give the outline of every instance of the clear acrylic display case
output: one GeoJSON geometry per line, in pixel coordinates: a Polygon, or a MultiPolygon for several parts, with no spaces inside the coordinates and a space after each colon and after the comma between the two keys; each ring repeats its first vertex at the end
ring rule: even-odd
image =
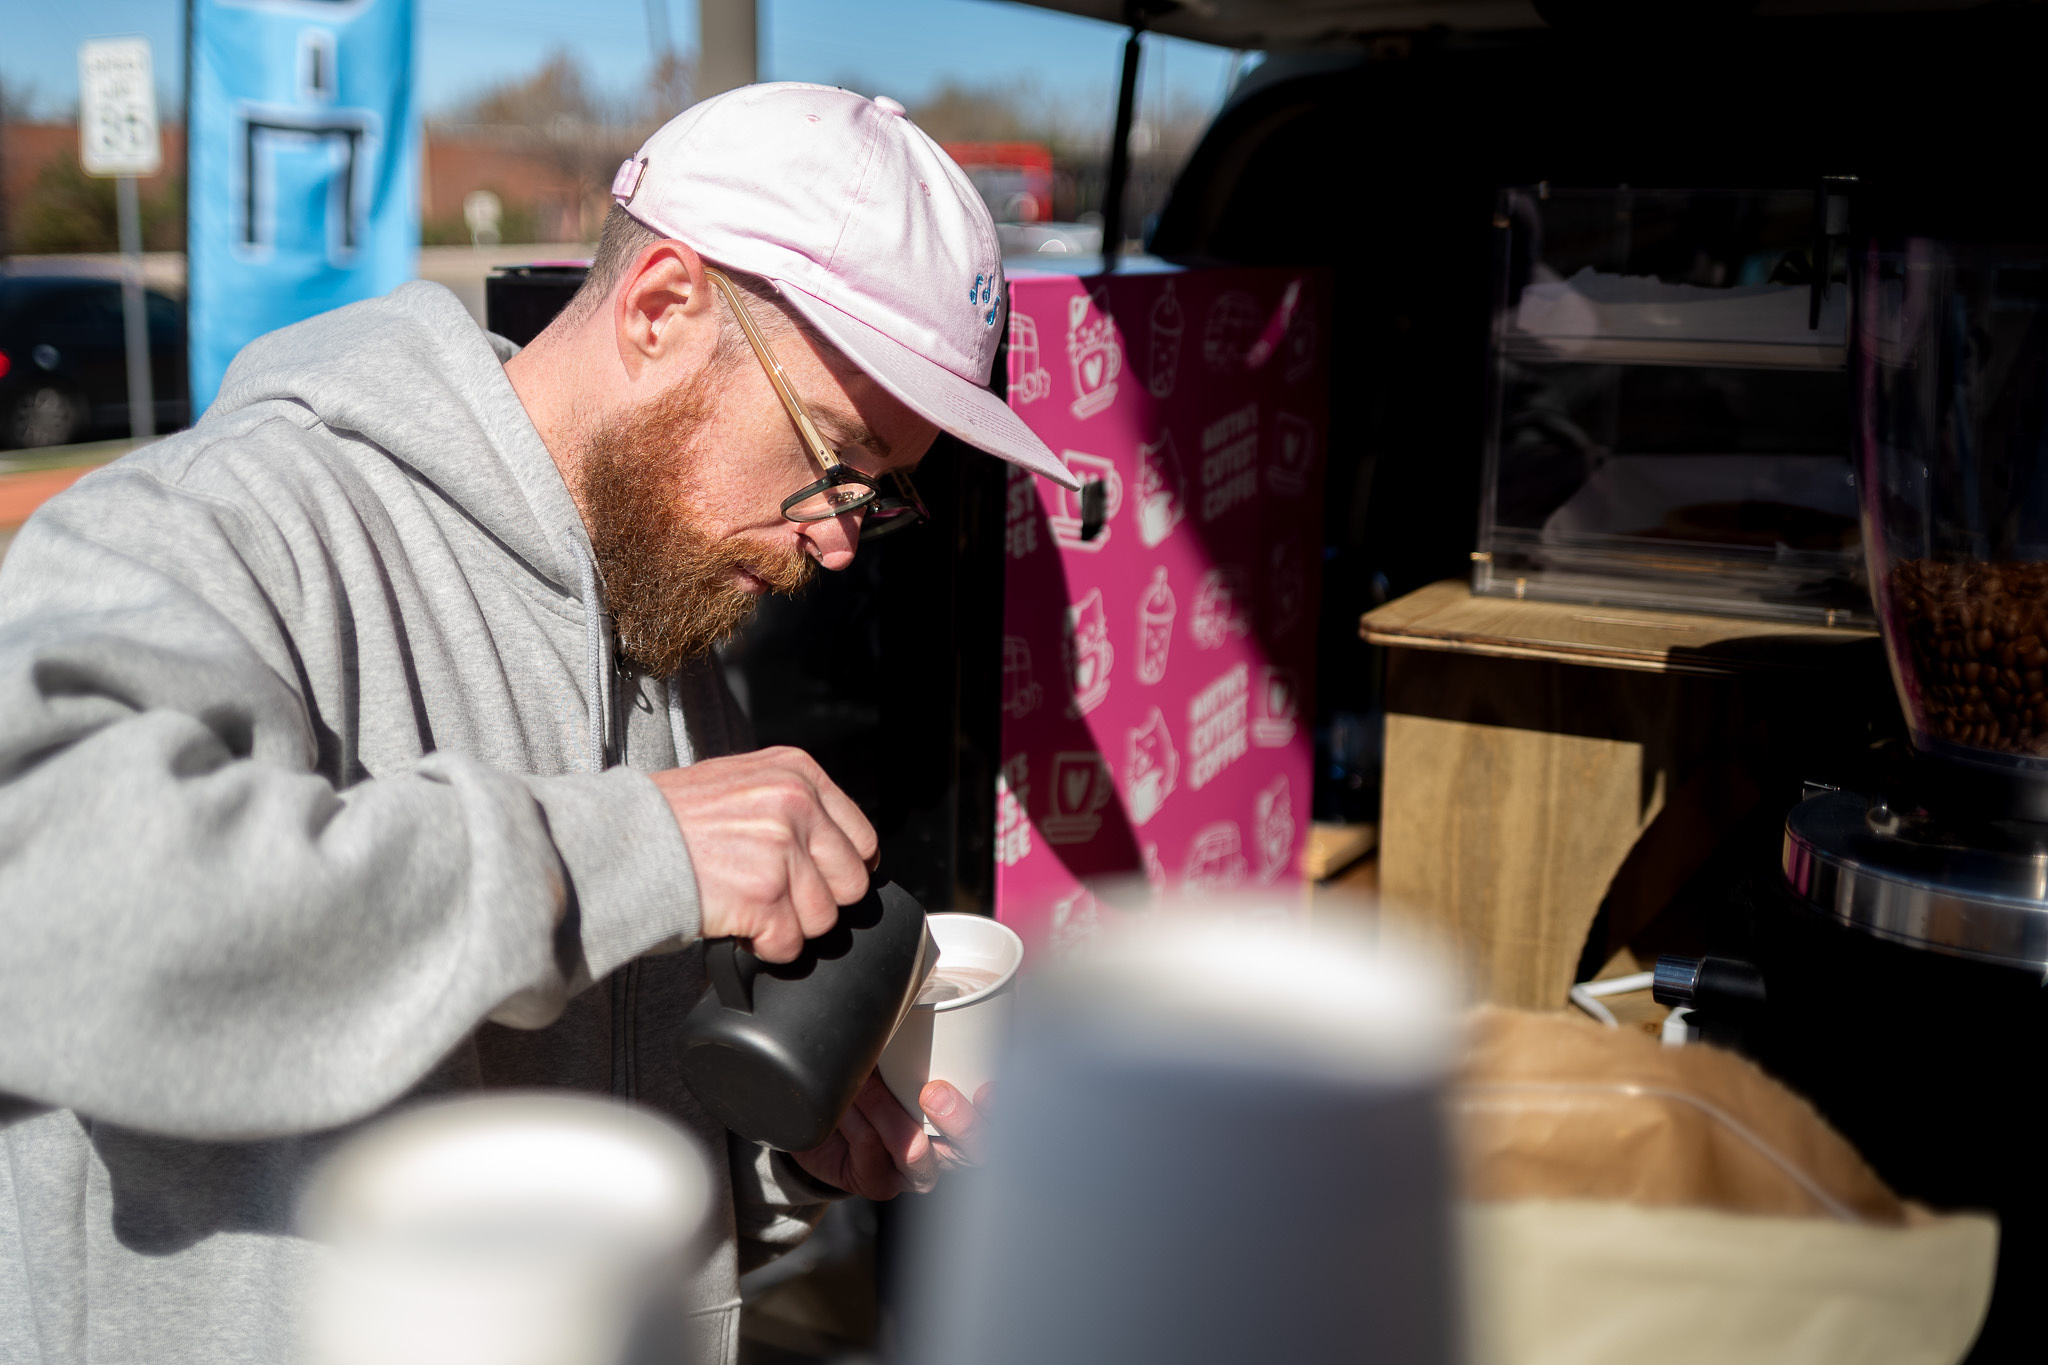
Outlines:
{"type": "Polygon", "coordinates": [[[1496,218],[1498,293],[1490,353],[1489,426],[1474,587],[1479,594],[1672,609],[1848,625],[1872,620],[1862,571],[1846,359],[1848,294],[1842,238],[1845,202],[1802,191],[1565,190],[1539,186],[1503,191],[1496,218]],[[1813,287],[1817,258],[1825,289],[1813,287]]]}

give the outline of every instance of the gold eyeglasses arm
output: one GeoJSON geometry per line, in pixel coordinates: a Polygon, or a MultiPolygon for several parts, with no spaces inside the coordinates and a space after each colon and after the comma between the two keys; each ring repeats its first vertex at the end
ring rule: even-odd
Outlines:
{"type": "Polygon", "coordinates": [[[842,463],[816,428],[766,341],[757,328],[745,302],[734,284],[722,271],[707,265],[706,274],[722,292],[800,435],[810,447],[814,456],[828,473],[842,463]]]}

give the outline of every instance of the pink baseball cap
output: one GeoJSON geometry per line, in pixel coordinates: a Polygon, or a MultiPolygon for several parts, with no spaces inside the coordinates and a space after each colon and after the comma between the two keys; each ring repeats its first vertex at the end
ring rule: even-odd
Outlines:
{"type": "Polygon", "coordinates": [[[802,82],[745,86],[696,104],[658,129],[619,170],[612,187],[613,198],[645,227],[688,244],[712,261],[767,279],[794,308],[879,385],[940,428],[983,450],[1072,489],[1080,482],[988,385],[1009,303],[993,219],[966,175],[895,101],[802,82]]]}

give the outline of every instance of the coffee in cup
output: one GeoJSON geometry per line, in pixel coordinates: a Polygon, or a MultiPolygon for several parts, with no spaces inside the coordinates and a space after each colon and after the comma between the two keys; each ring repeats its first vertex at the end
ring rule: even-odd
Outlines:
{"type": "Polygon", "coordinates": [[[949,966],[942,963],[926,981],[913,1005],[934,1005],[957,1000],[1001,984],[1006,974],[998,970],[969,965],[949,966]]]}
{"type": "Polygon", "coordinates": [[[944,913],[929,915],[927,923],[939,950],[939,961],[883,1053],[879,1065],[884,1082],[909,1114],[924,1120],[927,1132],[936,1135],[938,1130],[924,1115],[918,1096],[930,1080],[945,1080],[972,1101],[981,1087],[991,1080],[1014,1000],[1014,980],[1023,958],[1023,943],[1012,930],[990,918],[976,914],[944,913]]]}

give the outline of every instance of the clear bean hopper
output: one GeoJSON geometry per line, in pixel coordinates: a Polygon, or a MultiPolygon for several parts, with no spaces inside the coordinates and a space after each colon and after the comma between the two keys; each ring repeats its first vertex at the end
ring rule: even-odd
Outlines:
{"type": "Polygon", "coordinates": [[[1909,771],[1893,790],[1875,795],[1829,793],[1801,803],[1788,820],[1783,860],[1788,880],[1815,906],[1882,937],[1967,957],[2035,968],[2048,967],[2048,248],[2016,249],[1918,239],[1861,254],[1851,364],[1856,392],[1854,436],[1870,591],[1914,751],[1909,771]]]}

